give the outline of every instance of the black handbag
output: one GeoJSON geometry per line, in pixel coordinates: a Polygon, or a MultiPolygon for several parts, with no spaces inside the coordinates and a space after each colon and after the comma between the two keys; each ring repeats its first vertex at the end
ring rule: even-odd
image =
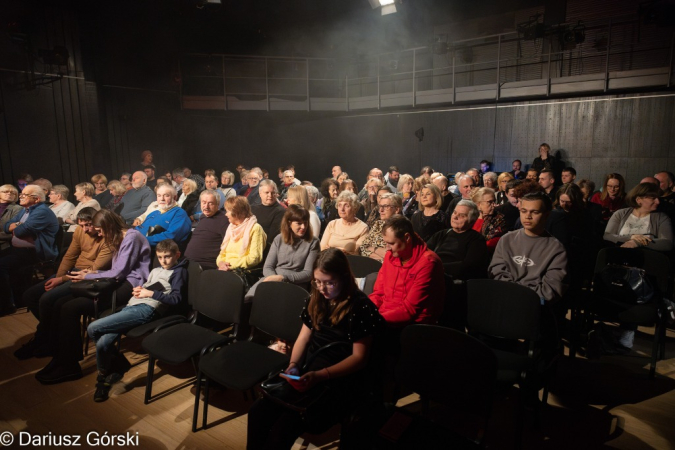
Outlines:
{"type": "MultiPolygon", "coordinates": [[[[316,404],[328,393],[331,388],[331,382],[324,382],[316,385],[307,391],[301,392],[297,390],[287,382],[288,381],[279,375],[284,371],[280,370],[272,375],[260,385],[262,391],[263,397],[267,398],[277,404],[298,413],[304,417],[311,415],[311,407],[316,404]]],[[[351,347],[352,343],[339,341],[324,345],[311,355],[307,359],[300,372],[304,374],[315,358],[322,352],[330,348],[340,345],[347,345],[351,347]]]]}
{"type": "Polygon", "coordinates": [[[98,278],[100,279],[84,280],[71,283],[70,290],[72,295],[76,297],[84,297],[94,299],[96,299],[104,295],[112,293],[121,283],[115,278],[98,278]]]}
{"type": "Polygon", "coordinates": [[[601,294],[605,295],[616,301],[630,305],[636,305],[650,303],[655,297],[655,285],[643,269],[638,268],[626,265],[612,264],[607,264],[600,273],[601,284],[600,288],[601,294]]]}

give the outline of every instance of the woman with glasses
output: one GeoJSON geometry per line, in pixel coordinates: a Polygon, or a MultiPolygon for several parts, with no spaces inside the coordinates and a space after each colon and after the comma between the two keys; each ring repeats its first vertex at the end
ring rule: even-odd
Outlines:
{"type": "Polygon", "coordinates": [[[0,186],[0,251],[10,248],[13,235],[12,233],[6,233],[3,231],[6,223],[22,210],[21,206],[16,204],[18,197],[18,192],[17,188],[9,184],[0,186]]]}
{"type": "Polygon", "coordinates": [[[368,389],[365,372],[374,336],[384,323],[374,304],[357,287],[346,256],[338,249],[328,249],[320,254],[314,266],[313,289],[307,305],[301,315],[303,326],[293,348],[289,365],[281,376],[288,381],[287,389],[295,389],[310,394],[322,391],[324,386],[330,387],[311,405],[311,414],[303,415],[279,405],[268,397],[259,400],[249,409],[247,449],[251,450],[262,449],[290,449],[298,436],[309,430],[313,433],[321,433],[348,415],[356,402],[364,396],[368,389]],[[286,374],[301,377],[296,380],[285,378],[286,374]],[[323,352],[318,350],[328,344],[334,344],[323,352]]]}
{"type": "Polygon", "coordinates": [[[503,214],[495,212],[495,190],[485,187],[477,190],[472,197],[472,201],[477,205],[479,213],[479,217],[473,225],[472,229],[480,233],[485,238],[487,247],[490,252],[493,252],[500,238],[506,231],[506,221],[503,214]]]}
{"type": "Polygon", "coordinates": [[[64,223],[65,219],[69,216],[71,211],[75,208],[75,205],[68,200],[69,190],[65,185],[54,185],[49,193],[50,208],[58,218],[60,224],[64,223]]]}
{"type": "MultiPolygon", "coordinates": [[[[116,298],[123,302],[131,298],[133,287],[140,286],[147,280],[150,269],[150,246],[146,238],[139,232],[127,225],[121,217],[106,209],[96,212],[92,221],[94,229],[113,253],[111,269],[102,271],[84,269],[68,276],[69,280],[75,282],[100,278],[115,278],[119,283],[116,290],[116,298]]],[[[82,378],[82,371],[78,361],[83,360],[83,349],[80,322],[82,315],[90,317],[95,314],[95,305],[91,298],[65,296],[55,302],[53,319],[58,333],[55,339],[56,354],[46,367],[36,373],[36,379],[43,384],[54,384],[82,378]]],[[[98,311],[104,311],[111,306],[111,295],[103,295],[98,300],[98,311]]]]}
{"type": "Polygon", "coordinates": [[[336,248],[346,253],[353,254],[358,254],[360,246],[368,233],[368,229],[367,225],[356,217],[356,211],[361,206],[355,193],[344,191],[337,197],[336,202],[337,210],[339,217],[328,224],[321,240],[321,249],[336,248]]]}
{"type": "Polygon", "coordinates": [[[378,192],[378,199],[379,219],[375,221],[371,227],[369,232],[360,248],[361,255],[383,262],[387,249],[382,234],[382,229],[385,221],[394,215],[401,213],[402,205],[402,198],[396,194],[390,193],[385,193],[380,196],[378,192]]]}
{"type": "Polygon", "coordinates": [[[603,185],[602,191],[594,194],[591,198],[591,202],[598,204],[602,207],[602,214],[603,220],[608,221],[613,214],[620,209],[625,208],[626,204],[625,182],[623,176],[617,173],[611,173],[606,175],[603,185]]]}
{"type": "Polygon", "coordinates": [[[424,186],[420,191],[418,196],[419,206],[419,210],[412,215],[411,221],[415,231],[425,242],[434,234],[439,231],[449,227],[450,218],[446,212],[439,209],[443,202],[443,198],[439,189],[436,185],[431,183],[424,186]]]}
{"type": "Polygon", "coordinates": [[[631,190],[626,198],[629,207],[617,211],[610,219],[605,230],[604,239],[625,248],[631,248],[644,247],[659,251],[671,251],[673,244],[673,239],[671,222],[667,215],[656,211],[660,202],[659,198],[660,194],[659,186],[652,183],[641,183],[631,190]]]}

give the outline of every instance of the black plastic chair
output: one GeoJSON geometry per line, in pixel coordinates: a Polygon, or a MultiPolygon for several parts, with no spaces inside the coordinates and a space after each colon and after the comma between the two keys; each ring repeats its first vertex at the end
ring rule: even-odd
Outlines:
{"type": "Polygon", "coordinates": [[[363,278],[370,274],[375,272],[379,272],[382,265],[382,263],[374,259],[368,257],[356,255],[346,255],[352,272],[356,278],[363,278]]]}
{"type": "Polygon", "coordinates": [[[250,320],[251,332],[248,340],[238,341],[225,347],[223,342],[216,343],[206,350],[200,361],[196,387],[193,421],[193,431],[196,431],[202,375],[205,379],[202,428],[207,429],[207,418],[209,387],[211,380],[227,388],[246,392],[262,381],[268,378],[270,373],[284,368],[290,363],[290,356],[269,349],[266,342],[262,344],[255,342],[256,333],[260,331],[288,342],[295,342],[302,326],[300,315],[309,295],[305,290],[293,284],[280,282],[266,282],[258,285],[253,299],[250,320]]]}
{"type": "Polygon", "coordinates": [[[365,282],[364,286],[363,291],[366,295],[369,295],[373,293],[374,287],[378,274],[378,272],[368,274],[365,278],[365,282]]]}
{"type": "Polygon", "coordinates": [[[520,388],[516,441],[516,447],[520,448],[522,439],[524,404],[528,399],[536,402],[535,424],[538,424],[542,406],[547,404],[549,382],[555,372],[556,364],[560,351],[556,327],[556,323],[547,323],[550,341],[555,341],[547,353],[543,351],[541,331],[542,310],[551,318],[548,307],[542,307],[540,299],[536,292],[517,283],[493,280],[467,280],[468,301],[467,306],[467,320],[469,333],[487,343],[493,350],[497,358],[497,387],[508,388],[517,383],[520,388]],[[544,389],[541,404],[538,400],[537,392],[542,386],[544,389]]]}
{"type": "Polygon", "coordinates": [[[666,326],[667,310],[660,298],[654,298],[650,303],[630,305],[610,297],[600,289],[600,274],[607,264],[623,264],[644,269],[648,277],[655,281],[658,288],[657,293],[664,298],[670,298],[672,293],[671,271],[669,258],[663,253],[643,248],[631,249],[616,247],[602,249],[598,254],[594,270],[593,291],[590,296],[589,302],[584,309],[584,322],[592,324],[593,320],[608,321],[647,327],[655,327],[650,364],[649,378],[653,378],[655,374],[656,363],[665,357],[666,326]]]}
{"type": "MultiPolygon", "coordinates": [[[[481,341],[459,331],[444,327],[432,325],[410,325],[403,330],[401,336],[401,353],[395,372],[396,383],[419,394],[422,406],[422,414],[414,418],[411,424],[396,444],[396,448],[477,448],[482,446],[492,409],[497,369],[497,359],[493,351],[481,341]],[[427,418],[430,401],[441,404],[451,409],[481,420],[481,426],[476,436],[461,436],[447,429],[441,424],[435,423],[427,418]]],[[[401,408],[397,408],[398,414],[403,414],[401,408]]]]}
{"type": "Polygon", "coordinates": [[[144,403],[149,403],[152,395],[152,389],[155,361],[159,360],[171,364],[176,365],[190,359],[197,373],[196,356],[203,356],[206,349],[215,344],[224,345],[232,342],[235,338],[237,328],[240,322],[244,299],[244,288],[242,280],[235,273],[213,270],[202,272],[199,282],[199,293],[192,301],[195,311],[192,321],[188,323],[169,323],[158,327],[156,331],[145,338],[142,343],[142,347],[149,355],[147,379],[144,403]],[[222,334],[200,325],[201,317],[222,324],[233,324],[232,334],[222,334]]]}

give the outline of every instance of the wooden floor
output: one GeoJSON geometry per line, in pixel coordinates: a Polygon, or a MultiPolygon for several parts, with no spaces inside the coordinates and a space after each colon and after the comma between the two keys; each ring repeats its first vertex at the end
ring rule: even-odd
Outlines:
{"type": "MultiPolygon", "coordinates": [[[[134,367],[112,391],[110,400],[94,404],[95,358],[92,350],[82,363],[85,374],[84,379],[52,386],[42,386],[33,376],[49,359],[16,360],[11,353],[30,338],[37,322],[31,314],[20,309],[16,314],[0,319],[0,433],[26,431],[34,435],[84,435],[93,431],[112,435],[137,432],[142,449],[204,449],[209,448],[244,449],[246,442],[247,409],[250,405],[239,392],[221,391],[212,392],[208,418],[210,427],[193,434],[190,430],[195,393],[190,383],[193,374],[191,366],[175,367],[160,364],[156,371],[154,394],[175,390],[145,406],[143,400],[147,364],[138,341],[124,340],[123,348],[134,367]]],[[[648,359],[639,356],[649,354],[651,330],[642,328],[636,337],[636,351],[625,357],[603,357],[601,361],[564,358],[560,365],[540,430],[534,429],[530,415],[526,416],[524,447],[534,449],[581,449],[604,448],[637,449],[675,449],[675,336],[669,331],[666,359],[658,363],[658,373],[655,381],[647,378],[648,359]]],[[[487,448],[512,449],[513,445],[516,391],[496,403],[487,437],[487,448]]],[[[337,448],[337,427],[322,436],[308,436],[297,441],[295,448],[337,448]]],[[[414,401],[416,397],[410,396],[404,402],[414,401]]],[[[10,448],[19,448],[16,441],[10,448]]]]}

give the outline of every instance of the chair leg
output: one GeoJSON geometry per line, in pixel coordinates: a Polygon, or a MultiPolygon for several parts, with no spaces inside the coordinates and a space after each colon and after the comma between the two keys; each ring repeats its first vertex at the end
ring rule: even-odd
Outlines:
{"type": "Polygon", "coordinates": [[[154,371],[155,362],[155,358],[149,355],[148,366],[148,370],[146,380],[146,389],[145,393],[144,404],[148,404],[150,400],[152,392],[152,387],[154,371]]]}
{"type": "Polygon", "coordinates": [[[655,377],[655,371],[656,365],[660,351],[660,338],[662,331],[662,324],[659,319],[655,325],[655,326],[651,357],[649,377],[652,379],[655,377]]]}
{"type": "Polygon", "coordinates": [[[209,397],[210,389],[210,382],[208,377],[205,377],[204,403],[203,410],[203,429],[207,429],[207,414],[209,397]]]}
{"type": "Polygon", "coordinates": [[[522,393],[523,392],[519,392],[518,408],[516,422],[516,426],[515,433],[516,431],[515,442],[515,449],[520,450],[522,447],[522,441],[524,426],[524,399],[522,393]]]}
{"type": "Polygon", "coordinates": [[[198,413],[200,397],[201,389],[201,372],[198,371],[196,380],[195,389],[195,400],[193,416],[192,425],[192,432],[197,432],[196,426],[197,428],[198,413]]]}

